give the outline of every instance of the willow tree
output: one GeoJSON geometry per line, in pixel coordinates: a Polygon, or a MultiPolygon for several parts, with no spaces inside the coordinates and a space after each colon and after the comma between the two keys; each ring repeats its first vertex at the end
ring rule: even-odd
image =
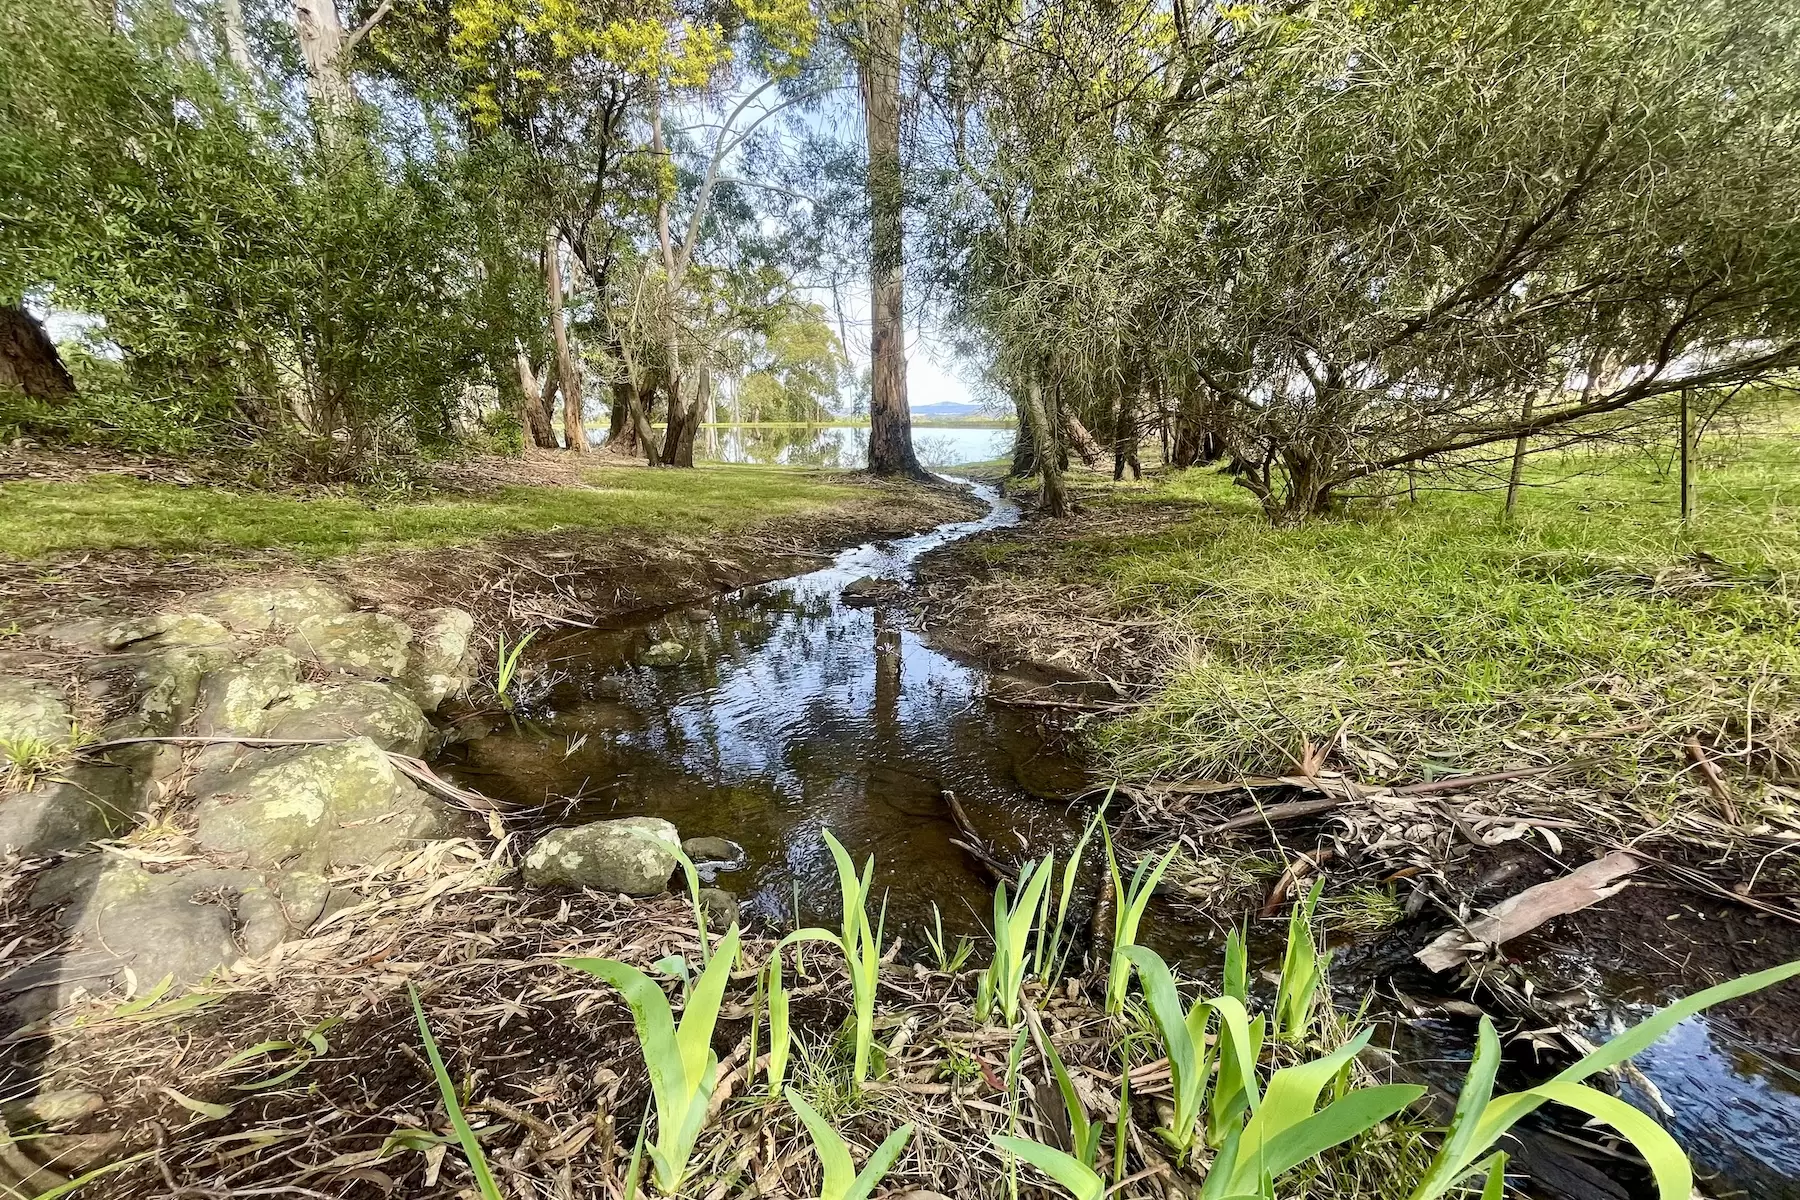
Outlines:
{"type": "Polygon", "coordinates": [[[1800,17],[1792,8],[1664,0],[1464,0],[1440,4],[1347,0],[1313,5],[1239,4],[1208,11],[1151,4],[953,11],[934,82],[948,116],[938,134],[948,230],[939,257],[945,278],[964,277],[964,309],[1003,355],[1054,358],[1102,395],[1112,379],[1131,397],[1140,371],[1184,422],[1182,458],[1229,456],[1234,476],[1280,520],[1316,515],[1395,470],[1464,467],[1473,459],[1659,417],[1663,398],[1780,378],[1800,364],[1800,17]]]}

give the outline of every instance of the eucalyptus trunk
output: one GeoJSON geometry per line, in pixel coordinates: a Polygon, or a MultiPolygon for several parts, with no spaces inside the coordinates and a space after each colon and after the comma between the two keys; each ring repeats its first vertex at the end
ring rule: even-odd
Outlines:
{"type": "Polygon", "coordinates": [[[570,345],[564,307],[563,280],[560,261],[560,239],[553,229],[547,237],[544,256],[546,289],[555,352],[558,386],[563,398],[563,432],[567,449],[576,453],[584,453],[589,449],[583,416],[582,384],[578,366],[570,345]]]}
{"type": "Polygon", "coordinates": [[[902,178],[900,151],[900,65],[904,23],[903,0],[870,0],[865,9],[867,46],[860,70],[868,156],[867,184],[871,211],[871,245],[872,361],[868,466],[873,474],[925,476],[913,449],[906,379],[903,274],[904,250],[902,178]]]}

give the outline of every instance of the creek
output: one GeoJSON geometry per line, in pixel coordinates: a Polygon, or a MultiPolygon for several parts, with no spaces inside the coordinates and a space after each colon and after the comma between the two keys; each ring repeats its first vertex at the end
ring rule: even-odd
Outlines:
{"type": "MultiPolygon", "coordinates": [[[[562,634],[534,645],[533,668],[511,724],[449,749],[442,766],[467,785],[518,805],[550,805],[542,819],[559,824],[645,814],[667,818],[687,837],[718,835],[743,846],[743,862],[716,881],[737,894],[745,912],[778,926],[838,924],[838,880],[822,834],[829,828],[860,862],[873,853],[889,941],[898,934],[918,953],[936,910],[948,935],[982,938],[992,910],[990,881],[963,850],[942,793],[954,792],[979,835],[1005,858],[1066,854],[1091,810],[1068,802],[1090,782],[1069,740],[1029,710],[995,701],[1002,678],[933,647],[893,603],[862,607],[845,601],[845,586],[865,577],[906,582],[920,556],[955,540],[1018,523],[1019,509],[987,485],[975,484],[985,516],[842,552],[826,569],[729,593],[705,605],[633,615],[610,627],[562,634]],[[649,648],[672,641],[688,651],[677,666],[648,665],[649,648]]],[[[1657,1103],[1640,1084],[1647,1079],[1670,1109],[1664,1122],[1688,1150],[1710,1194],[1800,1200],[1800,1086],[1780,1054],[1750,1043],[1722,1023],[1695,1017],[1638,1060],[1642,1075],[1621,1092],[1651,1112],[1657,1103]]],[[[1404,953],[1344,954],[1346,970],[1334,979],[1341,1005],[1370,996],[1404,1072],[1454,1090],[1469,1051],[1468,1022],[1406,1018],[1395,1005],[1393,975],[1419,979],[1404,953]]],[[[1222,926],[1199,915],[1153,907],[1144,939],[1192,977],[1215,977],[1222,926]]],[[[1600,1041],[1673,996],[1648,996],[1625,980],[1597,974],[1591,1001],[1566,1023],[1600,1041]]],[[[1532,1082],[1529,1054],[1514,1053],[1508,1086],[1532,1082]]],[[[1278,962],[1277,932],[1256,934],[1259,958],[1278,962]]],[[[1080,910],[1088,910],[1099,864],[1091,856],[1080,910]]],[[[1633,1194],[1645,1184],[1628,1169],[1621,1174],[1633,1194]]]]}

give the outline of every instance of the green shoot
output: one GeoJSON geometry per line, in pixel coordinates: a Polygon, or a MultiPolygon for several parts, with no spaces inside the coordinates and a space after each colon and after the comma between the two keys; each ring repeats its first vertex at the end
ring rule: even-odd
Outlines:
{"type": "Polygon", "coordinates": [[[1145,947],[1125,946],[1122,951],[1125,962],[1136,967],[1150,1011],[1169,1061],[1173,1094],[1173,1113],[1169,1125],[1157,1132],[1185,1159],[1193,1146],[1211,1072],[1205,1036],[1214,1011],[1220,1015],[1220,1081],[1249,1079],[1249,1088],[1239,1090],[1244,1106],[1254,1108],[1256,1101],[1254,1066],[1257,1050],[1252,1041],[1248,1018],[1241,1004],[1228,998],[1196,1002],[1191,1009],[1185,1009],[1167,966],[1159,956],[1145,947]],[[1224,1063],[1234,1058],[1240,1067],[1233,1076],[1224,1063]]]}
{"type": "MultiPolygon", "coordinates": [[[[1094,833],[1103,820],[1111,795],[1110,790],[1107,798],[1099,806],[1071,851],[1057,890],[1055,924],[1046,923],[1045,927],[1049,932],[1047,950],[1041,929],[1036,969],[1040,982],[1047,988],[1061,975],[1069,949],[1064,943],[1064,933],[1067,915],[1084,855],[1094,833]]],[[[1046,908],[1050,899],[1046,895],[1046,908]]]]}
{"type": "Polygon", "coordinates": [[[564,966],[590,973],[621,991],[631,1011],[649,1072],[657,1120],[656,1140],[649,1146],[656,1186],[666,1195],[675,1195],[685,1178],[693,1149],[705,1120],[716,1083],[717,1059],[711,1044],[725,985],[738,954],[739,934],[735,923],[721,941],[717,952],[694,986],[677,1027],[669,1003],[660,986],[636,968],[616,960],[563,959],[564,966]]]}
{"type": "Polygon", "coordinates": [[[1069,1122],[1075,1158],[1088,1168],[1097,1168],[1100,1138],[1103,1127],[1092,1121],[1068,1071],[1052,1041],[1043,1031],[1039,1021],[1032,1017],[1028,1022],[1041,1054],[1050,1067],[1058,1088],[1069,1122]]]}
{"type": "Polygon", "coordinates": [[[976,1009],[978,1019],[987,1020],[994,1003],[998,1003],[1006,1024],[1010,1027],[1018,1022],[1021,993],[1028,965],[1027,952],[1053,866],[1053,855],[1035,865],[1027,864],[1021,871],[1017,904],[1008,907],[1006,882],[997,885],[994,901],[994,952],[992,962],[985,972],[987,987],[977,989],[988,997],[988,1007],[976,1009]]]}
{"type": "Polygon", "coordinates": [[[1147,859],[1139,861],[1128,887],[1123,881],[1109,833],[1102,827],[1114,897],[1114,928],[1105,1009],[1111,1015],[1122,1013],[1130,966],[1122,951],[1134,945],[1141,918],[1155,889],[1178,849],[1172,846],[1152,869],[1147,859]]]}
{"type": "Polygon", "coordinates": [[[503,1200],[478,1139],[465,1117],[458,1098],[456,1088],[448,1072],[427,1022],[417,988],[409,983],[408,990],[418,1026],[439,1091],[458,1141],[474,1175],[482,1200],[503,1200]]]}
{"type": "Polygon", "coordinates": [[[932,951],[937,968],[940,972],[954,974],[965,964],[973,950],[973,944],[967,936],[960,938],[954,950],[947,949],[947,941],[943,932],[940,912],[935,902],[932,906],[933,918],[933,928],[925,931],[925,936],[932,951]]]}
{"type": "Polygon", "coordinates": [[[837,866],[843,910],[842,934],[816,928],[798,929],[782,941],[781,946],[812,941],[838,944],[845,957],[852,985],[854,1045],[853,1082],[859,1086],[868,1079],[872,1057],[874,1008],[880,968],[880,932],[870,926],[866,905],[875,867],[873,856],[868,859],[860,876],[844,848],[827,829],[823,835],[837,866]]]}
{"type": "Polygon", "coordinates": [[[1549,1101],[1573,1107],[1606,1124],[1632,1143],[1650,1166],[1661,1200],[1687,1200],[1692,1190],[1692,1171],[1687,1159],[1666,1132],[1650,1118],[1616,1098],[1582,1085],[1581,1081],[1646,1049],[1679,1022],[1712,1006],[1800,976],[1800,960],[1720,984],[1669,1005],[1582,1058],[1544,1085],[1491,1099],[1500,1063],[1499,1040],[1487,1018],[1482,1020],[1476,1050],[1442,1146],[1410,1200],[1433,1200],[1460,1186],[1470,1176],[1487,1168],[1489,1184],[1500,1168],[1484,1158],[1497,1141],[1519,1120],[1549,1101]]]}
{"type": "Polygon", "coordinates": [[[511,690],[522,653],[536,636],[536,631],[530,631],[509,649],[504,632],[499,634],[497,646],[497,664],[495,693],[504,707],[510,709],[512,705],[511,690]]]}
{"type": "Polygon", "coordinates": [[[818,1200],[865,1200],[893,1166],[913,1130],[912,1123],[904,1124],[889,1135],[871,1155],[860,1173],[856,1174],[848,1143],[793,1088],[785,1090],[788,1102],[805,1126],[814,1144],[823,1171],[823,1182],[818,1200]]]}
{"type": "Polygon", "coordinates": [[[791,1048],[791,1031],[788,994],[783,981],[781,956],[782,948],[778,944],[769,961],[767,991],[770,1040],[770,1049],[767,1073],[770,1099],[781,1095],[791,1048]]]}
{"type": "Polygon", "coordinates": [[[1305,1036],[1322,976],[1322,965],[1312,931],[1312,918],[1324,886],[1323,878],[1317,880],[1304,900],[1296,902],[1291,913],[1275,1008],[1274,1033],[1278,1038],[1299,1039],[1305,1036]]]}

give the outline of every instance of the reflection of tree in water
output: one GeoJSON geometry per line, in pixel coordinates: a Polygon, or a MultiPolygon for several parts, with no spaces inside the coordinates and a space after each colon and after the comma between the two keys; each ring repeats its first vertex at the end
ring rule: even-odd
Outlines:
{"type": "Polygon", "coordinates": [[[740,425],[720,430],[718,457],[723,461],[767,465],[793,465],[849,468],[862,466],[865,460],[865,430],[844,427],[773,425],[740,425]]]}
{"type": "Polygon", "coordinates": [[[956,441],[952,436],[915,433],[913,439],[915,453],[922,465],[929,467],[942,467],[958,465],[962,460],[956,441]]]}

